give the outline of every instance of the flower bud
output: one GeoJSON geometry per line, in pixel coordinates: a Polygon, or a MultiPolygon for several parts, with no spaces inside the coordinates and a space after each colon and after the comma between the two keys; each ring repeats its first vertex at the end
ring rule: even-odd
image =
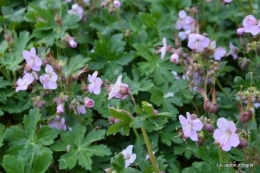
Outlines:
{"type": "Polygon", "coordinates": [[[120,1],[118,0],[114,0],[113,4],[115,8],[119,8],[121,5],[120,1]]]}
{"type": "Polygon", "coordinates": [[[84,99],[85,106],[88,108],[92,108],[94,105],[94,100],[91,99],[87,97],[84,99]]]}
{"type": "Polygon", "coordinates": [[[248,110],[245,111],[240,113],[240,120],[242,123],[246,123],[250,120],[252,119],[252,112],[248,110]]]}
{"type": "Polygon", "coordinates": [[[204,146],[204,139],[200,136],[198,136],[198,141],[197,142],[198,146],[204,146]]]}
{"type": "Polygon", "coordinates": [[[155,109],[153,109],[153,114],[157,114],[159,112],[155,109]]]}
{"type": "Polygon", "coordinates": [[[237,34],[240,35],[242,35],[244,32],[244,28],[238,28],[237,30],[237,34]]]}
{"type": "Polygon", "coordinates": [[[211,124],[205,124],[204,127],[204,129],[210,133],[213,133],[214,131],[214,126],[211,124]]]}
{"type": "Polygon", "coordinates": [[[176,53],[175,53],[171,55],[170,62],[178,63],[179,59],[179,55],[176,53]]]}
{"type": "Polygon", "coordinates": [[[195,114],[191,114],[191,120],[193,120],[197,119],[197,115],[195,114]]]}
{"type": "Polygon", "coordinates": [[[244,148],[248,146],[248,141],[245,139],[241,137],[239,138],[240,142],[238,146],[236,147],[239,149],[240,149],[244,148]]]}
{"type": "Polygon", "coordinates": [[[69,44],[72,48],[76,48],[77,46],[77,44],[74,39],[70,39],[72,40],[69,40],[69,44]]]}
{"type": "Polygon", "coordinates": [[[211,101],[207,99],[207,100],[204,101],[204,109],[207,111],[209,111],[212,103],[211,102],[211,101]]]}
{"type": "Polygon", "coordinates": [[[212,103],[210,107],[209,112],[213,113],[213,114],[217,112],[218,108],[218,107],[217,103],[212,103]]]}
{"type": "Polygon", "coordinates": [[[129,94],[129,90],[128,86],[122,84],[120,87],[119,93],[123,95],[128,95],[129,94]]]}

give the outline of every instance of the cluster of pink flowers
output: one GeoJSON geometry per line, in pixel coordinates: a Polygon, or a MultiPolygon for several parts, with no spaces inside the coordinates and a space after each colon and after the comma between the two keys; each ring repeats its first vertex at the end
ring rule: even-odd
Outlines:
{"type": "MultiPolygon", "coordinates": [[[[214,130],[213,136],[216,142],[219,143],[221,148],[225,151],[229,151],[232,147],[236,147],[240,144],[240,140],[238,134],[236,134],[236,127],[233,121],[228,121],[227,119],[223,118],[219,118],[217,122],[218,129],[214,130]]],[[[186,119],[183,115],[179,115],[179,120],[182,126],[182,128],[183,134],[185,138],[190,138],[194,141],[198,141],[199,139],[198,134],[197,132],[202,130],[203,126],[207,129],[209,127],[207,123],[207,128],[202,122],[202,121],[195,116],[192,117],[188,111],[186,114],[187,118],[186,119]]],[[[211,130],[213,131],[213,127],[211,130]]]]}
{"type": "Polygon", "coordinates": [[[256,19],[253,15],[248,15],[248,17],[247,15],[243,21],[243,27],[237,29],[237,33],[240,35],[242,35],[244,33],[250,33],[255,36],[259,34],[260,32],[260,20],[256,19]]]}
{"type": "Polygon", "coordinates": [[[179,17],[175,25],[175,27],[178,31],[179,30],[183,29],[185,31],[180,31],[178,35],[181,40],[185,40],[188,36],[191,33],[195,32],[196,28],[195,29],[196,21],[193,17],[192,17],[188,15],[187,15],[186,11],[182,10],[178,13],[178,17],[179,17]]]}
{"type": "MultiPolygon", "coordinates": [[[[26,64],[24,70],[24,74],[23,78],[19,78],[16,84],[16,92],[20,91],[21,90],[27,90],[28,86],[32,84],[34,80],[35,81],[38,80],[38,73],[41,69],[42,63],[41,57],[40,59],[39,56],[37,56],[35,48],[34,47],[29,50],[28,52],[27,50],[23,51],[23,56],[26,61],[26,64]],[[30,73],[31,69],[33,71],[30,73]]],[[[56,83],[58,79],[58,77],[56,73],[53,70],[52,66],[51,66],[48,64],[47,63],[45,70],[46,72],[47,73],[40,76],[40,80],[43,85],[43,88],[46,89],[55,89],[57,88],[57,84],[56,83]]]]}

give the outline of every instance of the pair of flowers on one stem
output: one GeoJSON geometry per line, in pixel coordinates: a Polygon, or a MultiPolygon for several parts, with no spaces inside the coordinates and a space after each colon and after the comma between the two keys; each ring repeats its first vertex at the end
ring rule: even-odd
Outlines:
{"type": "MultiPolygon", "coordinates": [[[[218,129],[215,130],[213,136],[215,140],[219,143],[221,148],[225,151],[227,151],[231,150],[231,147],[236,147],[240,144],[240,140],[238,134],[236,134],[236,127],[233,121],[228,121],[227,119],[223,118],[218,118],[217,123],[218,129]]],[[[198,119],[192,119],[192,118],[189,112],[186,113],[187,118],[186,118],[182,115],[179,116],[179,120],[182,126],[182,130],[184,135],[184,137],[189,137],[194,141],[198,141],[198,136],[197,131],[201,131],[203,127],[203,123],[198,119]]]]}

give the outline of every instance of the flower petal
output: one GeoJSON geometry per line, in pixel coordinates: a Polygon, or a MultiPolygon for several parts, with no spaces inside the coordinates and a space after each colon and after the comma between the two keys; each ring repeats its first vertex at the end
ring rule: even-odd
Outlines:
{"type": "Polygon", "coordinates": [[[230,140],[229,138],[231,145],[231,146],[236,147],[238,146],[240,142],[239,137],[237,134],[233,133],[230,137],[230,140]]]}
{"type": "Polygon", "coordinates": [[[188,124],[187,120],[183,115],[179,115],[179,120],[182,125],[185,126],[188,124]]]}

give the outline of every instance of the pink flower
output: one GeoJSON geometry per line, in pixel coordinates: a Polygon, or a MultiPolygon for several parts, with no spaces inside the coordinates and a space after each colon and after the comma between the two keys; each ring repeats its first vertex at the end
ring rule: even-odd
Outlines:
{"type": "Polygon", "coordinates": [[[122,151],[123,156],[124,154],[125,164],[125,168],[129,167],[131,163],[132,163],[134,162],[136,158],[136,154],[132,154],[133,146],[134,145],[129,145],[126,149],[122,151]]]}
{"type": "Polygon", "coordinates": [[[118,0],[114,0],[113,3],[113,4],[115,8],[119,8],[121,5],[120,1],[118,0]]]}
{"type": "Polygon", "coordinates": [[[220,59],[226,55],[226,49],[222,47],[220,47],[216,49],[215,48],[213,56],[215,60],[222,60],[220,59]]]}
{"type": "Polygon", "coordinates": [[[58,115],[49,122],[48,123],[49,127],[58,129],[59,130],[66,130],[67,127],[66,126],[65,120],[62,116],[62,118],[58,115]]]}
{"type": "Polygon", "coordinates": [[[93,93],[97,95],[100,94],[101,90],[102,81],[101,78],[97,77],[98,72],[96,70],[91,76],[89,73],[88,78],[88,79],[91,84],[88,85],[88,89],[90,93],[93,93]]]}
{"type": "Polygon", "coordinates": [[[179,17],[176,23],[175,27],[178,31],[179,30],[183,28],[184,30],[188,30],[191,29],[191,25],[193,21],[193,18],[192,17],[187,15],[187,13],[183,10],[181,10],[178,14],[179,17]]]}
{"type": "Polygon", "coordinates": [[[43,85],[44,88],[47,89],[55,89],[57,88],[57,84],[56,82],[58,78],[57,74],[54,72],[52,67],[48,64],[47,64],[45,68],[45,72],[48,74],[42,74],[44,75],[40,76],[40,80],[43,85]]]}
{"type": "Polygon", "coordinates": [[[214,139],[219,143],[220,143],[221,148],[225,151],[229,151],[233,145],[234,148],[238,146],[240,142],[239,137],[235,132],[236,132],[236,127],[234,123],[234,122],[226,120],[225,118],[219,118],[217,122],[218,130],[217,128],[214,132],[214,139]]]}
{"type": "Polygon", "coordinates": [[[260,32],[260,22],[252,15],[248,15],[248,17],[247,15],[243,21],[244,30],[245,31],[243,32],[250,33],[255,36],[256,35],[260,32]]]}
{"type": "Polygon", "coordinates": [[[88,108],[92,108],[94,105],[94,100],[91,99],[87,97],[85,99],[84,97],[84,102],[86,107],[88,108]]]}
{"type": "Polygon", "coordinates": [[[121,82],[122,76],[123,75],[120,75],[117,80],[115,84],[109,87],[108,90],[110,91],[109,95],[108,100],[112,99],[113,97],[121,99],[125,99],[127,97],[129,88],[128,89],[128,85],[121,82]]]}
{"type": "Polygon", "coordinates": [[[62,103],[58,104],[56,111],[57,110],[56,112],[59,113],[57,114],[64,113],[64,107],[62,103]]]}
{"type": "Polygon", "coordinates": [[[244,29],[245,28],[238,28],[237,30],[237,34],[240,35],[241,35],[245,32],[244,29]]]}
{"type": "Polygon", "coordinates": [[[30,73],[26,73],[21,80],[21,78],[19,78],[16,84],[16,92],[18,92],[20,90],[27,90],[28,86],[29,85],[33,82],[34,78],[32,74],[30,73]]]}
{"type": "Polygon", "coordinates": [[[161,54],[161,58],[162,60],[165,56],[167,49],[166,38],[164,37],[162,41],[163,43],[163,48],[162,46],[160,50],[161,54]]]}
{"type": "Polygon", "coordinates": [[[26,61],[27,65],[26,66],[26,71],[29,71],[31,69],[35,71],[40,71],[42,63],[42,60],[36,55],[36,51],[34,47],[29,50],[31,51],[24,50],[23,52],[23,56],[26,61]]]}
{"type": "Polygon", "coordinates": [[[86,113],[86,109],[84,105],[77,105],[77,108],[76,106],[77,112],[75,109],[74,112],[76,114],[85,114],[86,113]]]}
{"type": "Polygon", "coordinates": [[[231,3],[233,1],[231,0],[224,0],[225,3],[231,3]]]}
{"type": "Polygon", "coordinates": [[[170,62],[178,63],[179,57],[180,56],[176,53],[175,53],[171,55],[170,62]]]}
{"type": "Polygon", "coordinates": [[[77,4],[73,4],[72,7],[72,9],[68,11],[68,13],[78,15],[80,18],[81,19],[83,15],[83,11],[84,12],[82,7],[77,4]]]}
{"type": "Polygon", "coordinates": [[[209,46],[210,42],[210,40],[206,37],[202,35],[198,34],[196,34],[192,33],[194,34],[189,34],[188,47],[195,50],[199,52],[202,52],[204,49],[205,48],[209,46]]]}
{"type": "Polygon", "coordinates": [[[191,120],[191,116],[189,112],[186,113],[187,119],[182,115],[179,115],[179,120],[182,125],[183,132],[185,137],[189,137],[194,141],[198,141],[198,136],[197,131],[198,131],[202,130],[203,126],[203,124],[199,119],[191,120]]]}
{"type": "Polygon", "coordinates": [[[227,54],[230,55],[231,54],[232,55],[234,60],[237,59],[238,55],[237,54],[239,50],[238,47],[234,46],[231,41],[230,44],[230,52],[227,54]]]}

